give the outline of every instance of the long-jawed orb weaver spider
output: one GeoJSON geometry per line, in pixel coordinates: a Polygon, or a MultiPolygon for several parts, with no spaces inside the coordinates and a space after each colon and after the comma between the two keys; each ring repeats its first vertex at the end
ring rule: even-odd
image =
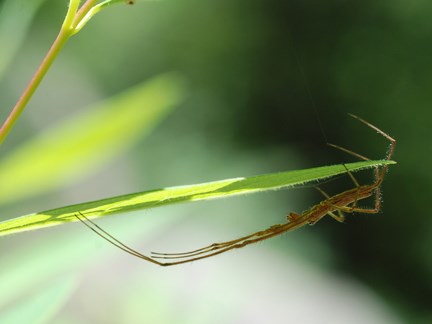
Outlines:
{"type": "MultiPolygon", "coordinates": [[[[151,252],[151,256],[147,256],[129,247],[114,237],[81,213],[75,215],[84,225],[109,242],[120,249],[132,255],[160,266],[168,266],[186,263],[210,257],[235,249],[241,248],[247,245],[262,241],[308,224],[313,225],[327,215],[330,216],[339,222],[343,222],[345,218],[344,213],[355,213],[377,214],[381,209],[381,195],[380,188],[388,168],[388,164],[383,166],[375,168],[375,180],[372,184],[366,185],[360,185],[349,170],[346,171],[354,183],[355,187],[333,196],[330,196],[318,187],[316,187],[326,198],[326,199],[300,214],[293,212],[289,213],[286,223],[274,225],[268,228],[234,240],[211,244],[202,248],[187,252],[179,253],[163,253],[151,252]],[[357,202],[375,195],[375,203],[374,208],[365,208],[357,207],[357,202]],[[158,261],[158,259],[171,260],[164,262],[158,261]]],[[[390,160],[394,151],[396,140],[375,126],[356,116],[351,114],[349,115],[358,120],[374,130],[384,137],[390,142],[386,160],[390,160]]],[[[364,160],[370,159],[339,146],[332,144],[328,144],[332,146],[364,160]]]]}

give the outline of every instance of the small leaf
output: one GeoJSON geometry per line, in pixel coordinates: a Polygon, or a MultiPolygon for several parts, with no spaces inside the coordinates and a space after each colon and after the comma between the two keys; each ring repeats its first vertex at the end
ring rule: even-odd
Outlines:
{"type": "Polygon", "coordinates": [[[141,209],[158,207],[176,203],[206,200],[256,192],[286,188],[290,188],[325,179],[337,175],[345,173],[347,169],[353,172],[363,169],[385,164],[395,164],[393,161],[383,160],[379,161],[364,161],[342,165],[336,165],[300,170],[254,176],[245,178],[243,177],[198,184],[166,188],[125,195],[89,202],[73,205],[24,216],[0,222],[0,236],[57,225],[69,222],[77,221],[76,215],[79,211],[90,218],[94,218],[116,213],[131,211],[141,209]]]}

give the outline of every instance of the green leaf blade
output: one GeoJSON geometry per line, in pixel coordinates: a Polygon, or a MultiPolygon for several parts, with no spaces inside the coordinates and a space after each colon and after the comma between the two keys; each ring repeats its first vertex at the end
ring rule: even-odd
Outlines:
{"type": "Polygon", "coordinates": [[[249,177],[242,177],[198,184],[166,188],[136,193],[68,206],[7,220],[0,223],[0,236],[77,221],[76,215],[79,211],[90,218],[103,217],[111,214],[158,207],[176,203],[188,202],[220,198],[263,191],[291,188],[320,181],[349,171],[353,172],[386,164],[394,164],[394,161],[381,160],[377,161],[364,161],[340,165],[336,165],[261,175],[249,177]]]}

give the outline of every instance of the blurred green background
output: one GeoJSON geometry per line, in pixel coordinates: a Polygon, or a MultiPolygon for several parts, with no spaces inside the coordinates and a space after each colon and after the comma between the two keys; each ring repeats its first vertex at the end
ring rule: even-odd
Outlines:
{"type": "MultiPolygon", "coordinates": [[[[77,136],[91,127],[78,117],[90,106],[166,72],[175,71],[187,80],[187,96],[150,131],[120,143],[125,148],[87,169],[84,162],[57,186],[32,185],[32,194],[17,195],[0,206],[0,220],[75,203],[156,188],[338,163],[357,160],[325,145],[326,139],[374,159],[383,158],[388,142],[347,115],[347,111],[359,115],[398,139],[395,161],[384,183],[383,212],[377,215],[350,215],[344,225],[329,219],[310,227],[228,254],[176,267],[160,268],[119,251],[77,223],[4,237],[0,241],[0,323],[431,323],[432,317],[432,221],[428,207],[431,191],[431,138],[432,30],[430,1],[371,1],[181,0],[160,2],[138,2],[135,6],[117,5],[101,12],[66,46],[0,151],[0,170],[7,157],[48,128],[73,119],[77,136]]],[[[100,225],[140,251],[174,252],[191,250],[214,242],[236,238],[284,221],[289,211],[303,211],[323,199],[313,188],[305,188],[141,211],[99,220],[100,225]]],[[[0,120],[4,120],[55,37],[66,10],[67,0],[18,0],[0,2],[0,120]]],[[[353,187],[349,179],[341,178],[322,186],[331,194],[353,187]]],[[[34,166],[28,156],[26,173],[45,172],[46,183],[52,182],[43,165],[34,166]]],[[[361,183],[371,182],[371,171],[356,175],[361,183]]],[[[11,185],[0,179],[1,191],[11,185]]]]}

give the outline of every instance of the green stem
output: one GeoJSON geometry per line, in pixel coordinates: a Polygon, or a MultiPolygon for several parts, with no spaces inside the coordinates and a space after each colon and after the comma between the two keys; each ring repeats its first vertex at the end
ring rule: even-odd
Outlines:
{"type": "Polygon", "coordinates": [[[87,0],[81,7],[75,16],[72,23],[72,26],[74,29],[83,18],[91,9],[95,4],[97,0],[87,0]]]}
{"type": "Polygon", "coordinates": [[[62,30],[64,30],[71,29],[72,23],[76,14],[81,0],[70,0],[68,10],[62,26],[62,30]]]}
{"type": "Polygon", "coordinates": [[[70,31],[61,30],[41,64],[28,85],[10,113],[0,130],[0,144],[3,142],[7,135],[10,131],[28,103],[37,88],[58,54],[64,45],[71,35],[70,31]]]}
{"type": "Polygon", "coordinates": [[[80,0],[70,0],[68,11],[61,29],[57,37],[34,75],[26,88],[2,126],[0,130],[0,144],[2,143],[10,131],[25,108],[29,101],[59,53],[69,38],[72,36],[73,32],[72,23],[78,8],[80,0]]]}
{"type": "Polygon", "coordinates": [[[83,26],[87,23],[90,18],[103,8],[115,3],[123,2],[125,0],[107,0],[96,5],[97,0],[86,0],[79,10],[78,9],[81,0],[69,0],[69,7],[61,29],[58,35],[38,69],[16,104],[0,129],[0,145],[1,145],[23,111],[54,61],[63,47],[70,37],[80,31],[83,26]]]}

